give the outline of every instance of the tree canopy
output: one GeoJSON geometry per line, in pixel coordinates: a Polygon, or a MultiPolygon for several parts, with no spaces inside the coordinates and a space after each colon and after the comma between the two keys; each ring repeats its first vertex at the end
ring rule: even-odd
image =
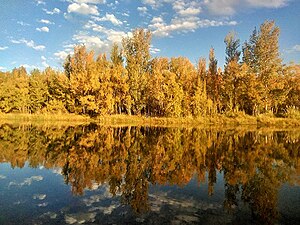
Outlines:
{"type": "Polygon", "coordinates": [[[42,71],[36,69],[28,73],[24,67],[16,68],[9,72],[0,72],[0,111],[4,113],[18,112],[23,113],[67,112],[92,116],[118,114],[153,116],[180,117],[192,116],[197,117],[203,117],[219,113],[242,111],[250,115],[269,112],[279,114],[292,107],[300,108],[300,90],[299,85],[300,75],[299,64],[284,65],[280,57],[278,41],[280,30],[273,21],[266,21],[258,29],[254,29],[248,40],[241,46],[236,33],[230,32],[225,38],[225,60],[224,71],[218,66],[218,62],[215,56],[215,50],[211,47],[207,65],[205,57],[201,57],[197,65],[192,64],[189,59],[184,57],[174,57],[170,58],[160,57],[152,58],[150,53],[151,39],[151,33],[143,29],[136,29],[131,37],[125,37],[121,45],[113,44],[109,59],[104,53],[96,56],[93,51],[88,51],[84,45],[79,45],[74,48],[74,52],[66,58],[63,72],[56,71],[49,67],[42,71]]]}

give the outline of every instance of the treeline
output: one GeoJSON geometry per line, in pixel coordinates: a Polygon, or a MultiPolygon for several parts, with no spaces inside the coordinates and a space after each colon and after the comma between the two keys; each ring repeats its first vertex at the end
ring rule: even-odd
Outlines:
{"type": "Polygon", "coordinates": [[[228,210],[234,210],[241,200],[249,205],[254,215],[268,225],[278,216],[277,207],[278,189],[286,182],[294,183],[299,182],[299,175],[300,137],[298,131],[280,132],[273,132],[268,130],[252,131],[245,131],[198,129],[177,129],[141,127],[105,127],[94,124],[70,127],[59,127],[11,126],[6,124],[0,126],[0,163],[9,162],[12,167],[24,167],[27,162],[30,167],[61,168],[65,182],[71,186],[73,194],[83,194],[83,191],[96,185],[108,184],[110,193],[114,195],[120,194],[122,201],[129,204],[138,212],[145,210],[149,207],[148,194],[150,185],[187,185],[194,177],[201,183],[207,180],[208,194],[213,195],[219,172],[224,175],[224,207],[228,210]]]}
{"type": "Polygon", "coordinates": [[[195,67],[186,57],[160,58],[152,58],[150,54],[151,32],[141,29],[136,29],[131,37],[123,38],[121,49],[117,44],[113,45],[109,60],[104,53],[95,58],[94,51],[88,52],[84,46],[78,46],[74,48],[74,53],[66,58],[64,65],[64,72],[55,71],[49,67],[42,71],[35,69],[29,75],[24,67],[16,68],[9,72],[0,72],[0,111],[6,113],[14,112],[31,113],[57,112],[82,114],[91,116],[117,114],[139,115],[167,117],[195,117],[208,116],[220,113],[226,113],[242,111],[250,115],[257,115],[261,113],[283,114],[288,108],[300,108],[300,65],[283,65],[280,57],[278,40],[279,36],[279,29],[273,21],[266,21],[261,25],[259,30],[254,30],[248,41],[241,45],[240,41],[233,32],[229,33],[224,40],[226,47],[226,58],[223,72],[218,66],[213,47],[209,53],[208,64],[205,58],[201,58],[195,67]]]}

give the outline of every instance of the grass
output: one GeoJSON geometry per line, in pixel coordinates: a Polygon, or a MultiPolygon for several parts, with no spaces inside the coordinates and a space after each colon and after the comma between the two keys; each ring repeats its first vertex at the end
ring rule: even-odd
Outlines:
{"type": "Polygon", "coordinates": [[[18,114],[12,113],[6,114],[2,114],[1,112],[0,117],[0,124],[6,123],[15,124],[33,124],[31,123],[50,126],[55,125],[78,125],[91,122],[91,119],[88,117],[79,115],[71,114],[18,114]]]}
{"type": "Polygon", "coordinates": [[[0,121],[1,123],[10,121],[16,123],[22,122],[49,123],[59,122],[72,123],[79,123],[77,124],[93,122],[103,125],[120,126],[156,126],[179,127],[187,127],[210,126],[245,126],[268,127],[296,127],[300,126],[300,118],[278,118],[270,114],[263,114],[256,116],[250,116],[240,112],[237,113],[221,114],[209,117],[192,118],[194,117],[177,118],[155,117],[120,115],[114,115],[100,116],[96,118],[90,118],[90,117],[72,114],[0,114],[0,121]]]}
{"type": "Polygon", "coordinates": [[[300,120],[293,118],[278,118],[263,114],[258,116],[251,116],[241,113],[237,113],[231,116],[225,115],[217,115],[210,117],[192,118],[194,117],[176,118],[154,117],[135,116],[123,115],[119,115],[101,116],[96,119],[95,122],[102,124],[118,125],[123,126],[162,126],[187,127],[194,127],[207,125],[212,126],[214,125],[219,126],[240,126],[273,127],[295,127],[300,126],[300,120]]]}

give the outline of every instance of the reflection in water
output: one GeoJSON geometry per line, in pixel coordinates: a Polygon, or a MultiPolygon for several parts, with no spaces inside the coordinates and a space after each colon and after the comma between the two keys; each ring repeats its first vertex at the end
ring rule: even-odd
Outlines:
{"type": "MultiPolygon", "coordinates": [[[[66,183],[71,186],[73,195],[82,195],[87,188],[92,190],[104,185],[108,184],[109,191],[112,196],[121,196],[121,203],[130,205],[136,213],[146,213],[149,209],[149,198],[158,202],[163,200],[164,196],[157,197],[149,195],[150,185],[176,185],[182,187],[188,184],[195,176],[200,185],[207,179],[209,195],[213,195],[219,172],[224,176],[224,186],[225,194],[223,206],[229,213],[235,210],[241,200],[250,207],[254,221],[260,223],[273,224],[279,217],[277,206],[278,202],[278,192],[284,183],[299,184],[300,131],[286,132],[254,131],[240,131],[230,130],[220,131],[212,129],[159,128],[141,127],[104,127],[94,124],[72,127],[53,127],[15,126],[5,124],[0,126],[0,162],[9,162],[12,167],[23,168],[27,162],[30,167],[37,168],[42,166],[49,169],[60,170],[66,183]]],[[[77,217],[88,217],[90,222],[95,221],[96,214],[92,211],[87,215],[77,215],[77,217]]],[[[71,222],[81,220],[71,215],[66,215],[65,220],[71,222]]],[[[39,178],[37,176],[13,185],[23,185],[39,178]]],[[[98,198],[92,197],[85,202],[90,205],[98,198]]],[[[192,223],[199,221],[194,217],[184,219],[192,223]]],[[[38,200],[47,196],[40,194],[33,197],[38,200]]],[[[107,210],[113,210],[117,205],[111,205],[107,210]]],[[[49,217],[56,218],[56,214],[50,213],[49,217]]],[[[0,174],[0,180],[6,178],[0,174]]]]}

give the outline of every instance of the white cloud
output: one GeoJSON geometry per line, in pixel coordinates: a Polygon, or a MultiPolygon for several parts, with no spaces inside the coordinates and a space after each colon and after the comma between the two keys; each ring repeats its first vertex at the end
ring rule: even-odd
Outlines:
{"type": "Polygon", "coordinates": [[[45,203],[41,203],[36,206],[40,207],[46,207],[48,204],[48,202],[43,202],[45,203]]]}
{"type": "MultiPolygon", "coordinates": [[[[12,182],[9,183],[9,187],[12,186],[23,186],[25,185],[30,186],[34,181],[38,182],[43,180],[43,177],[39,175],[40,176],[32,176],[28,178],[25,178],[23,182],[20,183],[12,182]]],[[[21,66],[20,64],[20,68],[22,66],[29,69],[37,68],[37,67],[30,65],[26,64],[22,64],[21,66]]]]}
{"type": "Polygon", "coordinates": [[[300,52],[300,45],[295,45],[295,47],[294,45],[292,49],[295,51],[300,52]]]}
{"type": "MultiPolygon", "coordinates": [[[[179,13],[179,15],[181,10],[182,15],[190,14],[195,15],[200,13],[201,11],[201,1],[199,0],[142,0],[142,3],[146,5],[148,5],[155,9],[156,9],[165,5],[163,4],[171,4],[176,13],[179,13]]],[[[203,0],[205,1],[207,0],[203,0]]]]}
{"type": "MultiPolygon", "coordinates": [[[[0,66],[0,70],[7,70],[7,68],[5,67],[0,66]]],[[[3,178],[3,177],[0,179],[5,179],[7,177],[3,178]]]]}
{"type": "Polygon", "coordinates": [[[84,25],[85,32],[80,32],[74,35],[72,39],[74,42],[63,46],[64,50],[59,51],[54,54],[55,57],[60,60],[65,60],[66,57],[73,52],[73,47],[77,44],[84,44],[89,52],[93,50],[97,56],[99,54],[105,53],[109,55],[111,48],[112,44],[115,43],[120,44],[123,38],[127,36],[132,36],[131,32],[126,33],[126,32],[120,30],[110,29],[107,28],[95,23],[95,21],[91,20],[84,25]],[[91,35],[92,32],[97,32],[97,35],[91,35]]]}
{"type": "Polygon", "coordinates": [[[236,13],[235,7],[240,4],[240,0],[205,0],[204,3],[207,7],[209,11],[213,14],[218,15],[232,15],[236,13]]]}
{"type": "Polygon", "coordinates": [[[157,23],[163,23],[164,22],[162,17],[153,17],[152,21],[151,22],[152,24],[157,23]]]}
{"type": "Polygon", "coordinates": [[[41,217],[49,217],[51,219],[56,219],[57,218],[57,214],[53,212],[49,211],[48,212],[41,215],[41,217]]]}
{"type": "Polygon", "coordinates": [[[76,34],[73,36],[73,40],[77,43],[82,44],[84,44],[88,50],[94,50],[97,54],[101,52],[102,53],[107,52],[109,48],[109,46],[107,43],[100,39],[100,37],[86,34],[76,34]]]}
{"type": "Polygon", "coordinates": [[[259,7],[274,8],[279,8],[287,5],[288,0],[246,0],[249,4],[255,7],[259,7]]]}
{"type": "Polygon", "coordinates": [[[92,18],[96,21],[100,22],[101,21],[108,21],[115,25],[121,25],[123,24],[122,21],[118,20],[115,16],[114,14],[105,13],[107,14],[103,17],[97,17],[93,16],[92,18]]]}
{"type": "Polygon", "coordinates": [[[46,3],[44,1],[40,0],[35,0],[37,6],[38,5],[46,5],[46,3]]]}
{"type": "Polygon", "coordinates": [[[300,52],[300,44],[297,44],[292,47],[292,48],[285,50],[285,52],[290,53],[295,53],[300,52]]]}
{"type": "Polygon", "coordinates": [[[37,31],[42,32],[49,32],[49,28],[45,26],[44,27],[38,28],[36,28],[37,31]]]}
{"type": "Polygon", "coordinates": [[[127,32],[112,29],[108,29],[102,26],[97,24],[93,21],[88,21],[88,23],[83,27],[86,29],[91,30],[96,32],[101,33],[108,42],[107,45],[110,45],[115,42],[118,43],[120,43],[123,37],[130,36],[133,34],[131,32],[125,33],[127,32]]]}
{"type": "Polygon", "coordinates": [[[1,47],[0,45],[0,51],[2,51],[8,49],[8,47],[6,46],[1,47]]]}
{"type": "Polygon", "coordinates": [[[95,220],[95,216],[96,218],[97,213],[93,212],[94,213],[79,213],[69,214],[65,215],[65,223],[70,224],[76,224],[89,223],[93,223],[95,220]]]}
{"type": "Polygon", "coordinates": [[[42,20],[38,20],[39,23],[50,24],[55,24],[55,23],[45,19],[40,19],[42,20]]]}
{"type": "Polygon", "coordinates": [[[157,9],[167,4],[171,4],[171,5],[178,16],[193,16],[197,15],[202,12],[202,7],[206,8],[210,13],[216,15],[229,16],[235,14],[238,10],[250,8],[278,8],[286,6],[290,0],[142,0],[142,3],[151,7],[157,9]]]}
{"type": "Polygon", "coordinates": [[[181,33],[192,32],[199,28],[210,27],[222,26],[229,25],[237,25],[237,21],[220,21],[210,20],[206,19],[202,20],[197,17],[193,17],[173,18],[169,24],[163,21],[164,20],[160,17],[154,17],[152,20],[150,26],[149,24],[149,29],[152,30],[154,36],[164,37],[169,36],[170,36],[172,32],[177,32],[181,33]]]}
{"type": "Polygon", "coordinates": [[[174,10],[177,14],[179,16],[194,16],[198,15],[201,11],[201,7],[199,2],[195,1],[179,0],[175,1],[173,1],[172,6],[174,10]]]}
{"type": "Polygon", "coordinates": [[[54,54],[55,57],[61,61],[64,61],[66,58],[72,51],[71,49],[65,49],[67,50],[62,50],[55,53],[54,54]]]}
{"type": "Polygon", "coordinates": [[[36,45],[33,40],[19,39],[21,40],[11,40],[12,43],[17,44],[24,44],[28,47],[32,48],[36,50],[41,51],[45,49],[45,46],[43,45],[36,45]]]}
{"type": "Polygon", "coordinates": [[[202,9],[198,8],[189,7],[185,9],[181,9],[178,13],[183,16],[190,16],[197,15],[202,11],[200,10],[202,9]]]}
{"type": "Polygon", "coordinates": [[[43,11],[47,12],[45,13],[51,15],[58,14],[62,11],[59,10],[61,9],[55,8],[51,11],[48,10],[44,8],[43,11]]]}
{"type": "Polygon", "coordinates": [[[90,4],[88,3],[95,4],[105,4],[106,2],[106,0],[74,0],[75,2],[80,3],[85,3],[90,4]]]}
{"type": "Polygon", "coordinates": [[[31,25],[22,21],[17,21],[17,25],[18,24],[22,26],[29,26],[31,25]]]}
{"type": "Polygon", "coordinates": [[[34,194],[33,197],[33,199],[38,200],[44,200],[45,199],[47,195],[45,194],[34,194]]]}
{"type": "MultiPolygon", "coordinates": [[[[171,0],[142,0],[142,3],[147,5],[151,6],[151,7],[156,9],[160,7],[165,3],[168,3],[173,1],[171,0]]],[[[172,0],[174,1],[176,0],[172,0]]]]}
{"type": "Polygon", "coordinates": [[[161,50],[158,48],[156,48],[152,46],[150,46],[150,53],[152,54],[156,54],[160,52],[161,50]]]}
{"type": "Polygon", "coordinates": [[[145,7],[137,7],[137,10],[142,14],[146,14],[148,10],[147,7],[143,6],[145,7]]]}
{"type": "Polygon", "coordinates": [[[97,6],[93,5],[89,5],[85,3],[73,3],[69,5],[67,9],[68,13],[76,13],[86,15],[99,15],[98,9],[97,6]]]}
{"type": "Polygon", "coordinates": [[[43,67],[46,67],[44,68],[49,67],[48,62],[47,64],[47,60],[45,56],[41,56],[42,63],[43,67]]]}
{"type": "Polygon", "coordinates": [[[289,0],[204,0],[204,4],[212,14],[229,16],[235,14],[239,9],[243,9],[251,7],[262,8],[278,8],[286,6],[289,0]]]}
{"type": "MultiPolygon", "coordinates": [[[[34,65],[22,64],[18,67],[23,67],[27,69],[33,69],[38,68],[34,65]]],[[[10,186],[14,185],[21,186],[26,185],[22,183],[20,184],[18,184],[13,182],[9,184],[10,186]]],[[[28,184],[29,185],[32,183],[28,184]]]]}

